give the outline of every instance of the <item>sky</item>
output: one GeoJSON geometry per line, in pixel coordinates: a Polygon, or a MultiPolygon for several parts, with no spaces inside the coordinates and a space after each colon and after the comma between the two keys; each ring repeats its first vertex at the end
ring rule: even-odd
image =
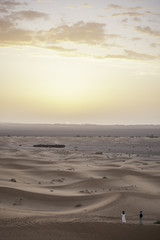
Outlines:
{"type": "Polygon", "coordinates": [[[32,123],[103,124],[160,124],[160,0],[56,0],[0,0],[0,7],[0,122],[32,123]]]}

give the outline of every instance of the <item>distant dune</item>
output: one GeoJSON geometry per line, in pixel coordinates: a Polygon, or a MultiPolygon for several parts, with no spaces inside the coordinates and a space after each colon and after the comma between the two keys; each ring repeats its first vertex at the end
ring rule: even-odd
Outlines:
{"type": "Polygon", "coordinates": [[[25,135],[30,136],[127,136],[156,136],[160,137],[160,125],[101,125],[87,124],[83,125],[73,124],[23,124],[1,123],[0,126],[0,135],[3,136],[7,135],[14,136],[21,136],[25,135]]]}

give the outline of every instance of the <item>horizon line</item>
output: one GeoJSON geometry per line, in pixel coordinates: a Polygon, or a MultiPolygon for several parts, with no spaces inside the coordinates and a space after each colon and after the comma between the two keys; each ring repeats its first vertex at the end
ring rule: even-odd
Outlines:
{"type": "Polygon", "coordinates": [[[160,126],[160,123],[141,123],[129,124],[131,123],[125,124],[114,123],[112,124],[108,124],[92,123],[40,123],[36,122],[38,123],[34,123],[28,122],[30,123],[22,122],[0,122],[0,124],[8,124],[23,125],[61,125],[72,126],[70,125],[84,126],[88,125],[93,126],[160,126]]]}

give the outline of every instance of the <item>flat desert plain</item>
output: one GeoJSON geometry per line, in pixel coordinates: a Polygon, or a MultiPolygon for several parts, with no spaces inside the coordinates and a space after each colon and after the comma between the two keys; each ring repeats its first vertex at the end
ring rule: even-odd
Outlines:
{"type": "Polygon", "coordinates": [[[0,239],[5,240],[47,240],[51,239],[58,240],[80,240],[85,239],[100,240],[139,239],[143,240],[160,239],[160,225],[156,224],[160,219],[160,137],[148,136],[34,136],[0,136],[0,239]],[[124,210],[126,214],[126,224],[121,223],[121,212],[124,210]],[[139,224],[139,210],[143,210],[143,225],[139,224]],[[47,147],[49,145],[58,145],[66,145],[63,148],[47,147]]]}

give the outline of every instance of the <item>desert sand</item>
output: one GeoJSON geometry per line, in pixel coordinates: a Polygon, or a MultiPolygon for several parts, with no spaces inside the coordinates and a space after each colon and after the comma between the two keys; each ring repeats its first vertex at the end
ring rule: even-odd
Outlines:
{"type": "Polygon", "coordinates": [[[0,136],[0,147],[1,151],[0,158],[0,239],[4,240],[29,239],[45,240],[52,239],[56,240],[65,239],[92,239],[101,240],[105,239],[109,240],[124,239],[159,239],[160,235],[160,225],[154,223],[160,220],[160,137],[136,136],[63,136],[9,136],[0,136]],[[64,144],[65,148],[56,148],[34,147],[37,144],[64,144]],[[121,224],[121,211],[125,209],[127,224],[121,224]],[[143,220],[143,225],[140,225],[138,215],[141,209],[144,215],[143,220]]]}

